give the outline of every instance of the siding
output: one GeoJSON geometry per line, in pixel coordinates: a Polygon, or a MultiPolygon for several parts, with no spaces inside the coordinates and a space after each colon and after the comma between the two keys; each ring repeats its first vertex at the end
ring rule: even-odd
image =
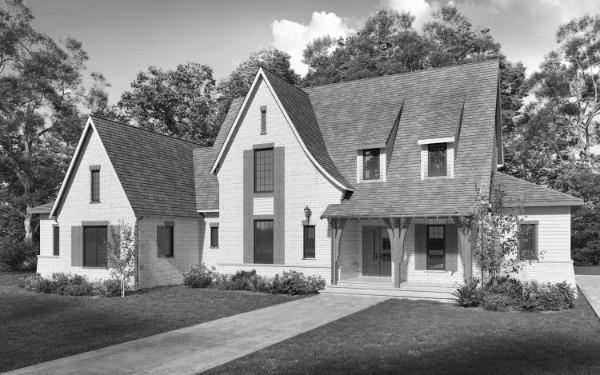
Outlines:
{"type": "MultiPolygon", "coordinates": [[[[262,82],[257,89],[256,93],[249,104],[249,108],[226,155],[218,173],[219,185],[219,203],[220,247],[218,251],[206,250],[206,264],[215,265],[220,272],[229,272],[239,269],[253,268],[263,270],[266,274],[297,266],[307,274],[322,274],[329,282],[330,276],[331,239],[328,232],[328,221],[319,219],[321,214],[329,204],[339,202],[341,194],[315,167],[304,152],[266,84],[262,82]],[[273,143],[275,147],[285,147],[285,266],[243,266],[243,214],[243,150],[252,149],[253,144],[273,143]],[[315,259],[303,259],[303,236],[302,221],[306,219],[303,211],[306,206],[310,207],[313,213],[310,222],[315,225],[315,259]],[[267,130],[265,135],[260,135],[260,108],[263,104],[267,106],[267,130]]],[[[257,208],[260,212],[268,208],[259,204],[257,208]]]]}

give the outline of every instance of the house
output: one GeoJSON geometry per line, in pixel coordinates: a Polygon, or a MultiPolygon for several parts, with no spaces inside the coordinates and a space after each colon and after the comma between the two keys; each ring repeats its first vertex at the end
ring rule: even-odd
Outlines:
{"type": "Polygon", "coordinates": [[[38,273],[71,272],[98,278],[108,277],[103,245],[120,223],[137,223],[140,252],[137,281],[141,287],[179,283],[188,267],[201,261],[223,273],[254,269],[268,277],[289,269],[324,277],[329,285],[369,277],[391,288],[407,283],[458,284],[478,273],[469,234],[458,229],[456,218],[472,214],[477,201],[489,199],[492,183],[501,184],[507,205],[523,207],[521,227],[530,233],[522,239],[521,256],[528,259],[519,277],[551,282],[566,281],[575,285],[570,249],[570,210],[583,203],[577,198],[497,172],[502,160],[498,61],[489,61],[430,70],[384,76],[303,89],[290,85],[267,70],[260,69],[246,98],[234,99],[213,147],[206,147],[96,117],[90,116],[55,203],[34,209],[42,216],[38,273]]]}

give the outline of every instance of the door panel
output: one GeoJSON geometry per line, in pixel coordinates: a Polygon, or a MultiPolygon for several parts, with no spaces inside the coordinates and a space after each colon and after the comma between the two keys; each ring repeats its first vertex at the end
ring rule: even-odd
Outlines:
{"type": "Polygon", "coordinates": [[[368,276],[391,276],[391,247],[387,232],[384,227],[370,226],[365,226],[363,229],[363,275],[368,276]]]}

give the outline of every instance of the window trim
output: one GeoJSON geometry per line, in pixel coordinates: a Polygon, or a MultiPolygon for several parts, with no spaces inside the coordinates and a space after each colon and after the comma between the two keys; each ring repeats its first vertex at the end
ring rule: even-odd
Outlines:
{"type": "Polygon", "coordinates": [[[518,243],[519,248],[518,251],[518,259],[522,261],[539,261],[539,221],[524,220],[518,222],[518,230],[519,234],[518,243]],[[525,258],[522,256],[521,241],[520,235],[521,225],[534,225],[534,235],[533,233],[534,246],[535,258],[525,258]]]}
{"type": "Polygon", "coordinates": [[[363,149],[361,154],[362,158],[362,181],[377,181],[382,179],[381,160],[381,149],[379,148],[371,148],[367,149],[363,149]],[[367,152],[376,152],[377,164],[377,178],[367,178],[366,175],[366,157],[368,157],[364,154],[367,152]]]}
{"type": "Polygon", "coordinates": [[[99,203],[101,202],[100,197],[100,166],[94,165],[95,166],[90,166],[90,203],[99,203]],[[94,177],[96,173],[97,175],[97,197],[95,197],[94,186],[94,177]]]}
{"type": "Polygon", "coordinates": [[[52,225],[53,231],[53,256],[57,257],[60,256],[60,228],[58,224],[54,224],[52,225]]]}
{"type": "Polygon", "coordinates": [[[316,259],[316,226],[313,224],[304,224],[303,227],[303,259],[316,259]],[[312,229],[312,236],[313,234],[312,243],[312,256],[307,256],[307,249],[308,245],[307,240],[307,229],[312,229]]]}
{"type": "Polygon", "coordinates": [[[210,226],[210,240],[209,244],[211,249],[218,249],[219,247],[219,227],[218,223],[211,223],[210,226]],[[216,230],[216,242],[215,244],[213,240],[215,239],[213,236],[213,230],[216,230]]]}
{"type": "Polygon", "coordinates": [[[426,227],[426,271],[447,271],[447,263],[446,259],[447,253],[446,239],[447,241],[446,225],[444,224],[427,224],[426,227]],[[444,252],[443,256],[444,260],[444,268],[430,268],[429,249],[429,227],[441,227],[443,230],[443,236],[444,252]]]}
{"type": "MultiPolygon", "coordinates": [[[[274,147],[266,147],[264,148],[254,148],[253,151],[253,189],[254,193],[274,193],[275,177],[274,179],[275,170],[274,159],[275,161],[274,147]],[[265,152],[266,151],[271,151],[271,163],[270,190],[268,189],[263,190],[258,188],[258,173],[257,154],[261,152],[265,152]]],[[[263,164],[263,168],[264,166],[267,164],[263,164]]]]}
{"type": "Polygon", "coordinates": [[[439,143],[431,143],[426,145],[427,159],[427,165],[426,176],[429,178],[445,178],[449,177],[448,158],[448,153],[449,147],[448,143],[441,142],[439,143]],[[438,146],[443,144],[444,148],[444,157],[445,161],[444,170],[444,174],[436,175],[431,175],[431,164],[432,153],[429,148],[433,146],[438,146]]]}

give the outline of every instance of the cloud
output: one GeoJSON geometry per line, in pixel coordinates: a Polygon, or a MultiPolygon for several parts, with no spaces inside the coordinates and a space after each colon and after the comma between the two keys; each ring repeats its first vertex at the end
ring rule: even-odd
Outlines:
{"type": "Polygon", "coordinates": [[[293,69],[298,73],[302,75],[306,74],[308,70],[308,66],[302,62],[302,53],[307,44],[316,38],[328,35],[334,37],[345,37],[353,31],[342,18],[333,13],[314,11],[309,24],[304,24],[284,19],[274,21],[272,25],[272,31],[275,47],[288,53],[291,57],[290,62],[293,69]]]}
{"type": "Polygon", "coordinates": [[[382,0],[381,5],[382,7],[389,8],[395,10],[399,12],[408,12],[415,17],[415,22],[414,20],[413,26],[416,30],[420,30],[423,24],[430,20],[433,8],[428,1],[424,0],[382,0]]]}

